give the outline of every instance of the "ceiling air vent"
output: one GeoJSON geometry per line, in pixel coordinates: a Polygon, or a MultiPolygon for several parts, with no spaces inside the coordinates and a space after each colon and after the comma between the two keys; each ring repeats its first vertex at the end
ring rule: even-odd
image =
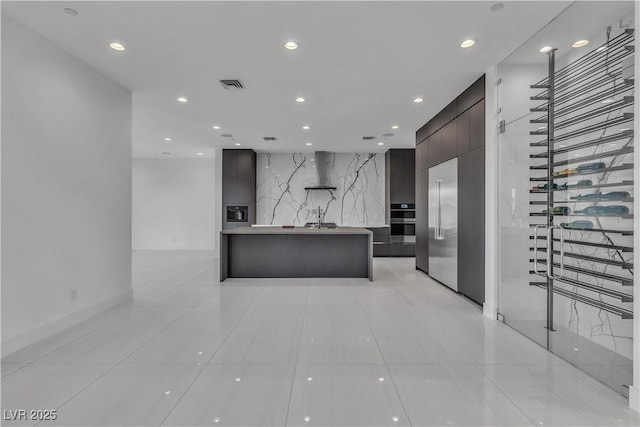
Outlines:
{"type": "Polygon", "coordinates": [[[224,80],[220,80],[220,82],[224,89],[240,89],[244,88],[243,84],[238,80],[234,79],[222,79],[224,80]]]}
{"type": "Polygon", "coordinates": [[[266,141],[274,141],[277,139],[274,137],[269,136],[265,136],[262,138],[266,141]]]}
{"type": "Polygon", "coordinates": [[[386,137],[391,137],[395,135],[392,133],[386,133],[381,136],[386,137]]]}
{"type": "Polygon", "coordinates": [[[372,140],[376,138],[373,136],[364,136],[363,135],[362,140],[372,140]]]}
{"type": "Polygon", "coordinates": [[[219,136],[227,138],[230,138],[234,135],[230,134],[222,134],[219,136]]]}

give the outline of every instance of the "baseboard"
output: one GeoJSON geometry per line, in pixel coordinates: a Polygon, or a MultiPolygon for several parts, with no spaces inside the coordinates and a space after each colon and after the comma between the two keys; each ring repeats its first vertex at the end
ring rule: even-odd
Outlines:
{"type": "Polygon", "coordinates": [[[48,337],[74,326],[111,308],[120,304],[131,303],[133,296],[133,291],[129,290],[121,294],[101,302],[77,311],[48,323],[16,336],[3,340],[1,345],[2,351],[1,356],[4,357],[48,337]]]}
{"type": "Polygon", "coordinates": [[[630,386],[629,389],[629,407],[633,410],[640,413],[640,388],[635,386],[630,386]]]}

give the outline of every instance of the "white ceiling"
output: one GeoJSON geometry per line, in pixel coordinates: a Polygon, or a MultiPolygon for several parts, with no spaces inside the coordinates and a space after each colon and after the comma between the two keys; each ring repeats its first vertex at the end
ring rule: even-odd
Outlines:
{"type": "Polygon", "coordinates": [[[495,12],[489,10],[494,1],[387,2],[204,2],[162,1],[112,2],[2,2],[3,11],[133,92],[133,157],[161,157],[160,152],[169,151],[175,157],[196,157],[199,151],[210,157],[215,148],[235,148],[234,143],[260,151],[305,151],[322,150],[342,152],[378,151],[415,145],[415,131],[486,71],[488,67],[499,62],[570,4],[570,2],[504,2],[504,8],[495,12]],[[246,88],[239,91],[222,89],[218,79],[239,78],[246,88]],[[478,43],[470,49],[459,48],[461,40],[473,37],[478,43]],[[107,46],[113,40],[125,44],[126,52],[116,52],[107,46]],[[282,44],[291,39],[300,45],[296,51],[285,50],[282,44]],[[388,131],[396,134],[380,146],[376,145],[388,131]],[[178,96],[187,96],[191,102],[183,105],[175,101],[178,96]],[[78,10],[78,17],[64,12],[66,6],[78,10]],[[264,142],[262,136],[276,136],[277,142],[264,142]],[[304,96],[308,102],[299,105],[294,98],[304,96]],[[364,135],[377,137],[371,142],[362,142],[364,135]],[[412,102],[417,95],[425,99],[420,105],[412,102]],[[219,136],[224,133],[233,134],[235,141],[219,136]],[[312,127],[308,132],[301,128],[306,124],[312,127]],[[211,128],[216,123],[222,128],[218,131],[211,128]]]}

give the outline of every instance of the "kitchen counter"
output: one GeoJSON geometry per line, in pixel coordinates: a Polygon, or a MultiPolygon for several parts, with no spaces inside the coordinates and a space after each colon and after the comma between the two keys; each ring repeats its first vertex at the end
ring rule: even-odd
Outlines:
{"type": "Polygon", "coordinates": [[[364,228],[352,227],[320,228],[322,229],[301,227],[288,228],[284,228],[281,226],[259,226],[257,227],[240,227],[236,229],[223,230],[221,234],[371,234],[371,231],[364,228]]]}
{"type": "Polygon", "coordinates": [[[220,281],[234,277],[243,278],[340,277],[351,278],[362,277],[373,281],[372,264],[373,247],[372,232],[364,228],[352,227],[324,228],[320,229],[299,227],[289,228],[274,227],[244,227],[220,231],[220,281]]]}

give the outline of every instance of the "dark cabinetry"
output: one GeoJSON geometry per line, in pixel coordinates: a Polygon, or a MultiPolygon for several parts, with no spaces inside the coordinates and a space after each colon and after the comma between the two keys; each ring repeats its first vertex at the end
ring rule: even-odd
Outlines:
{"type": "Polygon", "coordinates": [[[255,224],[256,216],[255,208],[256,202],[256,153],[252,150],[228,150],[223,150],[222,173],[223,178],[222,189],[223,229],[228,229],[255,224]],[[245,212],[243,215],[237,212],[245,212]]]}
{"type": "Polygon", "coordinates": [[[386,217],[390,226],[389,247],[389,256],[415,256],[415,185],[416,149],[391,149],[385,154],[386,174],[386,217]]]}
{"type": "Polygon", "coordinates": [[[419,130],[416,134],[416,230],[416,268],[428,272],[429,258],[429,249],[428,234],[429,168],[457,157],[458,162],[458,290],[481,305],[484,301],[484,183],[485,108],[484,95],[485,81],[484,76],[479,79],[419,130]]]}
{"type": "Polygon", "coordinates": [[[429,172],[427,168],[416,171],[416,259],[416,267],[428,273],[428,262],[429,250],[428,243],[428,204],[429,172]]]}
{"type": "Polygon", "coordinates": [[[458,157],[458,178],[459,182],[458,205],[458,222],[459,226],[458,243],[458,281],[459,291],[480,304],[484,302],[484,208],[484,178],[485,150],[483,146],[479,148],[465,153],[458,157]]]}
{"type": "Polygon", "coordinates": [[[373,257],[388,257],[389,255],[390,232],[389,227],[385,226],[383,227],[367,227],[368,230],[372,231],[373,235],[373,257]]]}

